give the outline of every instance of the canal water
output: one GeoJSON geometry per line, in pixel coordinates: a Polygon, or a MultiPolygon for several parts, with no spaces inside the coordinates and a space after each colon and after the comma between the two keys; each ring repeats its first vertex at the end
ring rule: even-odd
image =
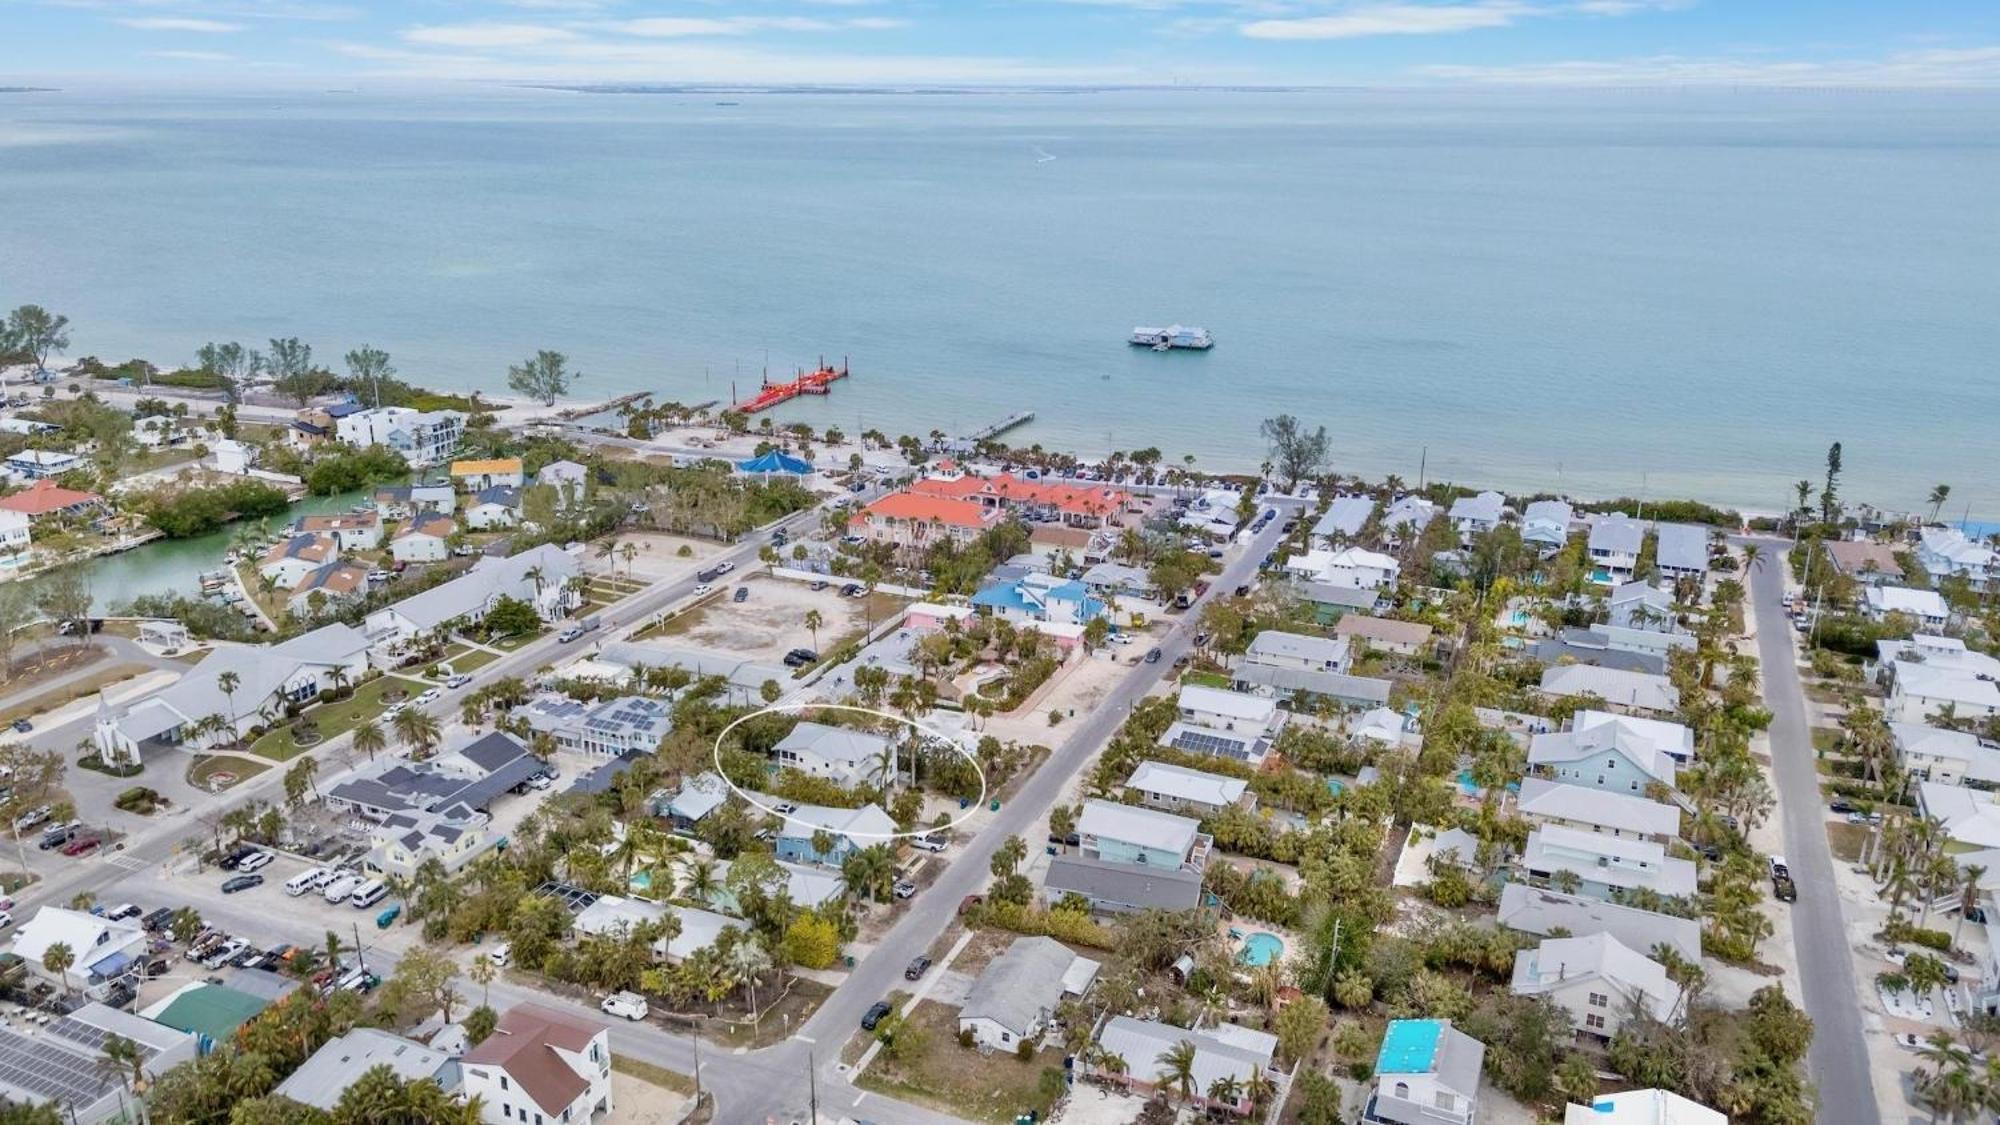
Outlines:
{"type": "MultiPolygon", "coordinates": [[[[96,612],[104,614],[140,595],[178,593],[192,598],[200,595],[199,574],[224,568],[224,558],[242,525],[233,523],[209,535],[183,539],[159,539],[129,551],[97,558],[86,567],[96,612]]],[[[345,511],[373,496],[371,489],[324,497],[308,496],[293,506],[288,515],[263,521],[274,534],[298,516],[332,514],[345,511]]]]}

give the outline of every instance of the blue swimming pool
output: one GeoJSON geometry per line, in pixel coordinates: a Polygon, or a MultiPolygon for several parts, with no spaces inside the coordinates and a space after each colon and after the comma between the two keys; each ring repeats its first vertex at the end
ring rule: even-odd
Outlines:
{"type": "Polygon", "coordinates": [[[1266,932],[1258,932],[1250,935],[1245,939],[1238,958],[1243,964],[1254,967],[1260,967],[1276,962],[1284,953],[1284,943],[1277,935],[1266,932]]]}

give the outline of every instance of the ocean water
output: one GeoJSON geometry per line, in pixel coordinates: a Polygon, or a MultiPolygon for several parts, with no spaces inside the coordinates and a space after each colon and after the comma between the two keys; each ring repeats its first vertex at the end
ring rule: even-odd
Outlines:
{"type": "Polygon", "coordinates": [[[0,305],[39,301],[73,318],[76,354],[186,361],[202,340],[300,335],[328,360],[363,341],[385,347],[417,382],[501,391],[507,364],[543,346],[568,352],[592,397],[642,388],[691,403],[753,393],[760,374],[847,356],[856,377],[774,416],[892,433],[968,430],[1021,408],[1039,416],[1012,439],[1090,452],[1151,446],[1227,468],[1259,462],[1258,421],[1281,411],[1329,426],[1339,470],[1594,494],[1689,495],[1766,511],[1789,503],[1793,480],[1819,477],[1827,443],[1844,442],[1848,497],[1913,508],[1938,481],[1953,485],[1952,509],[2000,518],[1994,357],[2000,354],[2000,94],[1469,92],[593,95],[540,90],[223,94],[81,90],[0,96],[0,305]],[[1209,354],[1152,354],[1123,342],[1133,324],[1206,325],[1220,342],[1209,354]]]}

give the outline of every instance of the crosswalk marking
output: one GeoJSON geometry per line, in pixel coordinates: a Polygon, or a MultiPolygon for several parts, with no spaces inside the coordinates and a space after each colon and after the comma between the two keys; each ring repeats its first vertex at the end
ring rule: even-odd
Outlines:
{"type": "Polygon", "coordinates": [[[112,855],[106,858],[107,863],[125,870],[136,872],[145,870],[149,865],[146,861],[130,854],[121,853],[112,855]]]}

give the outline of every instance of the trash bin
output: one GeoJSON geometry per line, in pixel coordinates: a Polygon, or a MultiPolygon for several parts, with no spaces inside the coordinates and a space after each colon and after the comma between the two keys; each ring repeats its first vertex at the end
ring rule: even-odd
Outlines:
{"type": "Polygon", "coordinates": [[[993,799],[990,803],[990,811],[997,812],[1000,810],[1001,802],[997,799],[993,799]]]}

